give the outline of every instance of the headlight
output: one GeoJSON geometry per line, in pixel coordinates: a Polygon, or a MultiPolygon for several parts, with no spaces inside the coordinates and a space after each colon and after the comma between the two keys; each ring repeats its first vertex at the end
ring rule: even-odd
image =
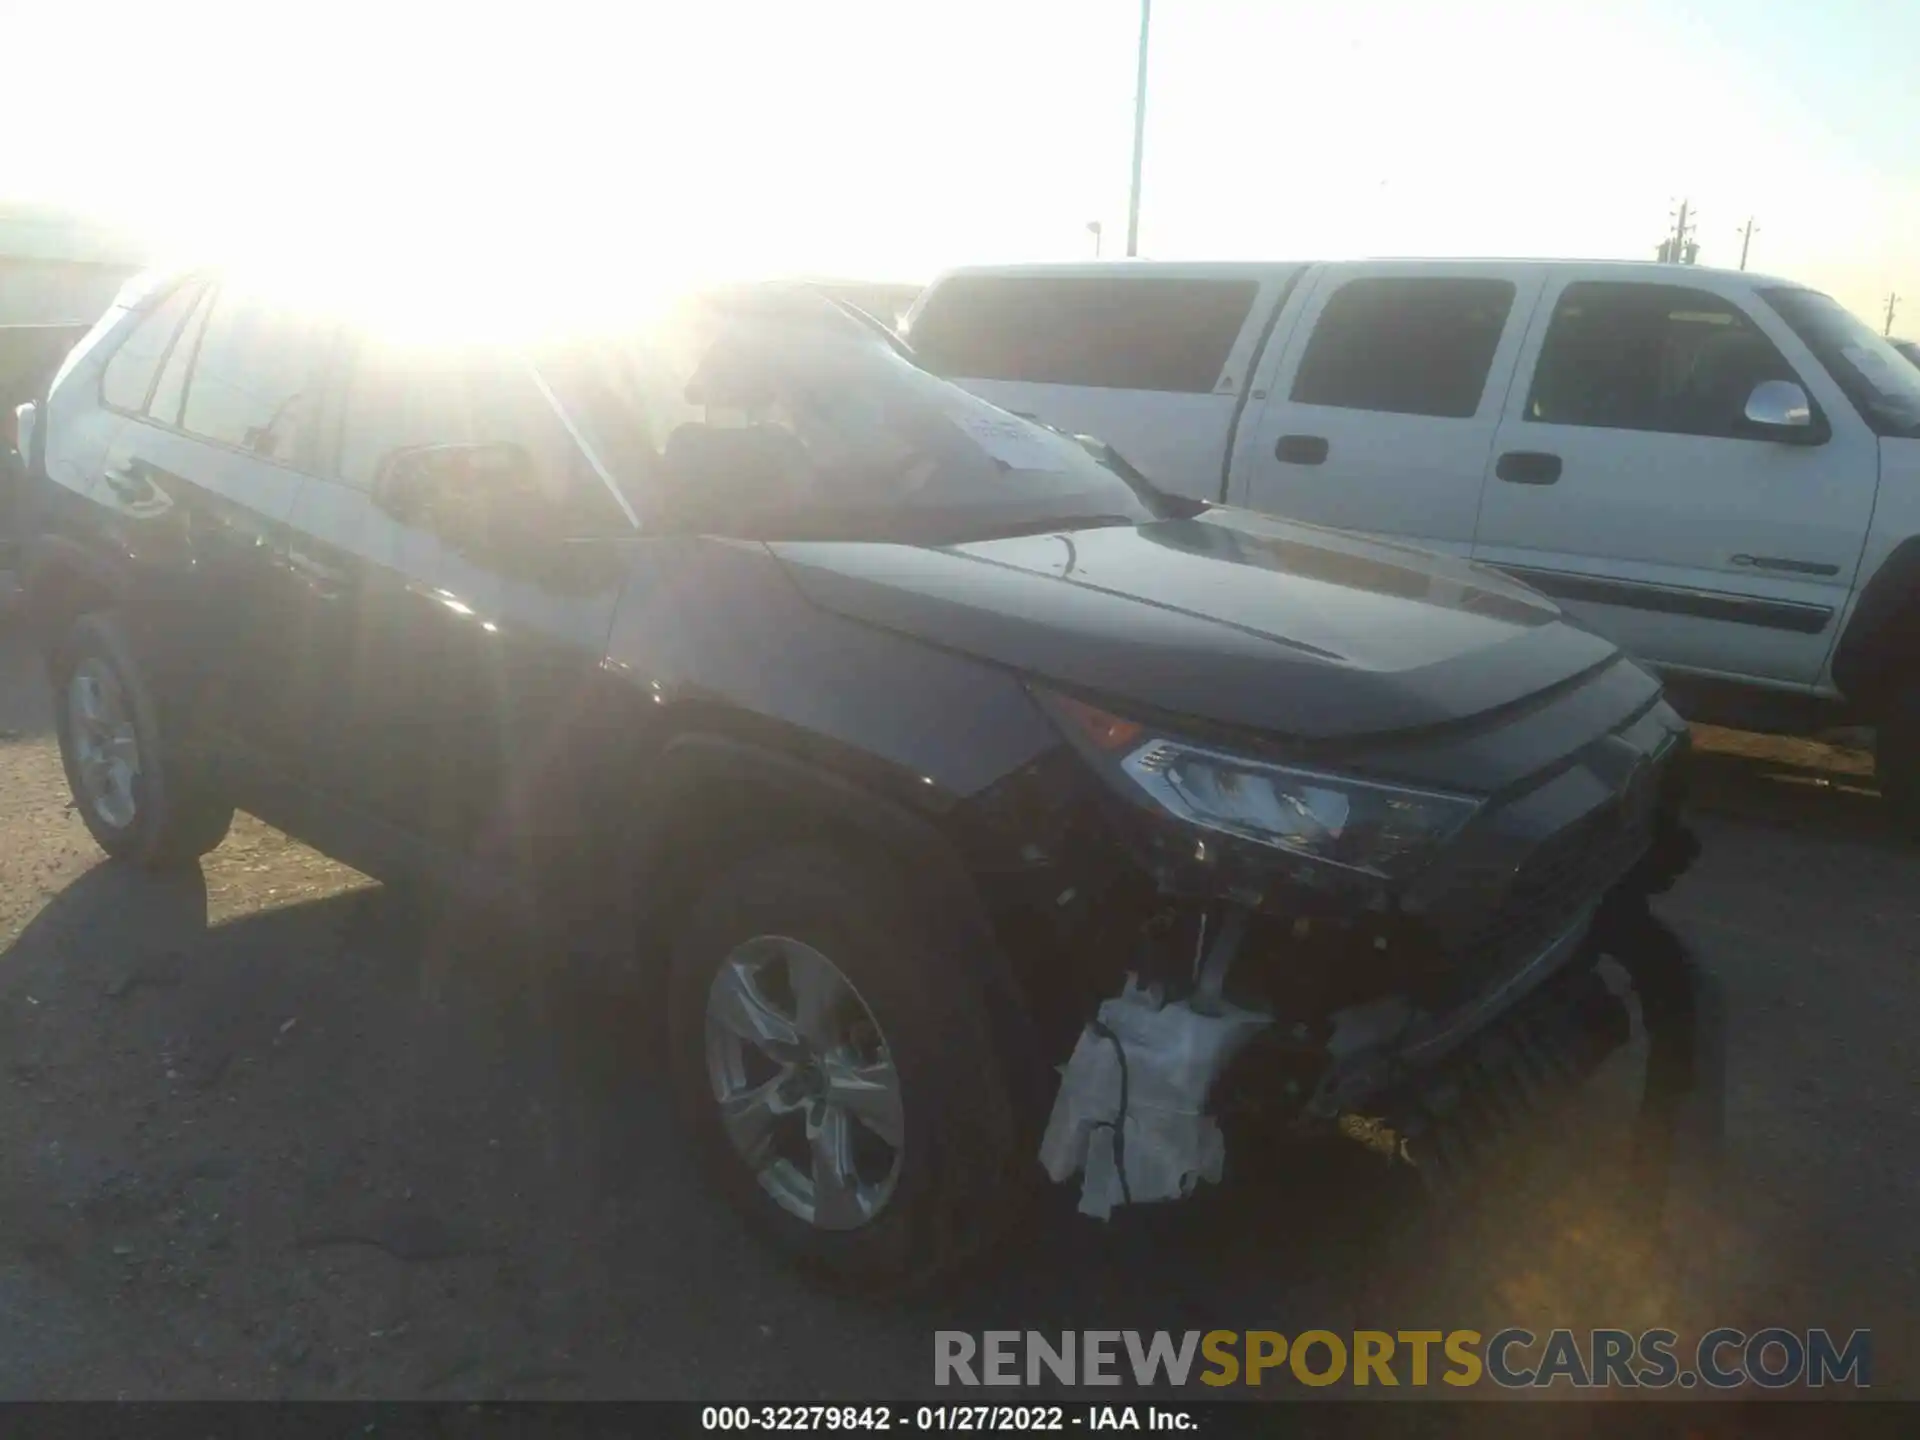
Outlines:
{"type": "Polygon", "coordinates": [[[1417,868],[1435,849],[1458,833],[1481,807],[1472,797],[1405,787],[1277,763],[1194,744],[1063,696],[1048,694],[1043,698],[1081,747],[1115,770],[1160,809],[1188,823],[1318,861],[1381,876],[1397,876],[1417,868]]]}

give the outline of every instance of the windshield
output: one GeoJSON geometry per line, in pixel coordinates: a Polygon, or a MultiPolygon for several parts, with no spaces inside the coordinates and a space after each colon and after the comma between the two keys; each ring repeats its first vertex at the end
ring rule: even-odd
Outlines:
{"type": "Polygon", "coordinates": [[[1773,288],[1761,291],[1763,297],[1815,355],[1870,426],[1881,435],[1920,436],[1920,371],[1864,322],[1826,295],[1800,288],[1773,288]]]}
{"type": "Polygon", "coordinates": [[[946,543],[1011,532],[1149,520],[1157,513],[1147,487],[1102,464],[1076,441],[998,409],[920,369],[893,343],[824,298],[792,287],[750,287],[688,297],[620,335],[583,341],[535,358],[537,367],[649,529],[694,530],[756,538],[884,538],[946,543]]]}

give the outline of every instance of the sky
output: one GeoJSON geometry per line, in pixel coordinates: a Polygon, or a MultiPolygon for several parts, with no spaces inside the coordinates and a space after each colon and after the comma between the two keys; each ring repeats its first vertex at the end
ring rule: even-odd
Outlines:
{"type": "MultiPolygon", "coordinates": [[[[1099,220],[1108,255],[1124,246],[1139,0],[685,0],[212,4],[0,0],[8,105],[19,143],[0,165],[0,198],[83,206],[184,253],[272,255],[300,265],[405,255],[460,283],[564,288],[602,270],[769,270],[919,281],[954,263],[1086,258],[1099,220]]],[[[1693,201],[1703,264],[1738,264],[1741,224],[1754,217],[1751,268],[1822,287],[1879,326],[1889,291],[1908,295],[1894,330],[1920,334],[1920,5],[1903,0],[1156,0],[1151,47],[1140,253],[1159,258],[1312,258],[1360,255],[1503,255],[1650,258],[1681,197],[1693,201]]]]}

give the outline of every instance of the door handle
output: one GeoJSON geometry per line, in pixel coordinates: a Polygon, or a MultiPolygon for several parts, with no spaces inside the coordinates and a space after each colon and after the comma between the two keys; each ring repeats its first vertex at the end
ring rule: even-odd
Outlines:
{"type": "Polygon", "coordinates": [[[1495,471],[1497,478],[1510,483],[1532,485],[1550,485],[1556,483],[1562,472],[1562,459],[1557,455],[1544,452],[1516,451],[1503,454],[1497,462],[1495,471]]]}
{"type": "Polygon", "coordinates": [[[345,573],[339,569],[328,566],[299,551],[288,551],[287,556],[288,567],[306,584],[312,596],[323,601],[339,600],[346,592],[345,573]]]}
{"type": "Polygon", "coordinates": [[[1330,447],[1326,438],[1312,435],[1283,435],[1278,440],[1275,450],[1276,458],[1283,463],[1309,465],[1319,465],[1327,460],[1330,447]]]}
{"type": "Polygon", "coordinates": [[[104,470],[102,478],[108,488],[118,497],[124,500],[131,500],[139,496],[149,488],[135,465],[127,464],[104,470]]]}

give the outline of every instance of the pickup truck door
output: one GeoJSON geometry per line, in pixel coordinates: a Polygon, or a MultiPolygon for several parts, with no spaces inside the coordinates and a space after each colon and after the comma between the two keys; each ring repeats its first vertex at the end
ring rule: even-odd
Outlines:
{"type": "Polygon", "coordinates": [[[1875,437],[1813,357],[1782,321],[1741,286],[1677,270],[1674,284],[1623,280],[1603,269],[1555,271],[1533,327],[1501,422],[1473,554],[1538,587],[1644,660],[1673,669],[1796,686],[1817,682],[1854,580],[1874,502],[1879,470],[1875,437]],[[1816,425],[1804,444],[1765,437],[1743,418],[1752,389],[1764,380],[1793,380],[1813,399],[1816,425]]]}
{"type": "Polygon", "coordinates": [[[1417,264],[1371,263],[1322,267],[1283,312],[1235,443],[1228,498],[1234,503],[1300,520],[1407,539],[1462,555],[1469,554],[1493,436],[1543,275],[1540,267],[1509,264],[1450,264],[1443,275],[1417,264]]]}

